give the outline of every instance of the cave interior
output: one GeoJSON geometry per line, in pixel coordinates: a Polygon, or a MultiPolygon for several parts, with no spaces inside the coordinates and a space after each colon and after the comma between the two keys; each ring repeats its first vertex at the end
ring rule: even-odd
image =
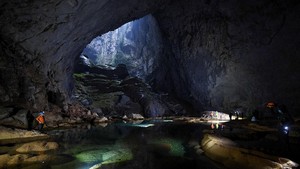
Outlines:
{"type": "MultiPolygon", "coordinates": [[[[131,121],[143,119],[172,118],[190,123],[207,122],[213,133],[224,136],[224,143],[218,143],[219,138],[215,135],[203,135],[201,147],[207,157],[217,162],[216,168],[225,166],[229,168],[243,167],[254,168],[265,165],[264,162],[253,164],[234,161],[230,164],[223,162],[229,160],[215,151],[224,152],[229,150],[218,147],[210,151],[206,143],[210,141],[217,145],[232,145],[225,140],[231,139],[243,145],[250,139],[251,158],[273,158],[253,151],[261,151],[268,154],[290,158],[299,163],[296,148],[292,152],[291,147],[299,147],[300,129],[300,57],[298,57],[300,50],[300,4],[297,0],[285,1],[256,0],[248,1],[191,0],[187,2],[183,0],[131,0],[117,1],[113,0],[95,1],[73,0],[60,1],[14,0],[1,0],[0,5],[0,95],[0,123],[3,133],[9,128],[28,129],[28,112],[36,116],[41,111],[45,111],[48,123],[45,129],[50,133],[59,127],[74,126],[88,123],[93,125],[104,122],[114,122],[120,120],[131,121]],[[247,134],[238,133],[230,134],[233,128],[247,128],[247,134]],[[259,149],[251,147],[253,140],[260,138],[260,142],[254,145],[264,147],[259,149]],[[283,142],[288,150],[273,148],[283,142]],[[274,141],[269,148],[265,143],[270,140],[274,141]],[[226,126],[229,132],[219,133],[226,126]],[[273,153],[268,150],[275,149],[273,153]]],[[[229,149],[231,153],[244,152],[240,149],[229,149]]],[[[0,166],[9,168],[9,164],[0,162],[0,166]]],[[[168,168],[165,164],[155,167],[168,168]]],[[[128,157],[128,152],[124,150],[124,156],[128,157]]],[[[17,166],[25,164],[16,162],[17,166]]],[[[8,143],[0,141],[4,146],[8,143]]],[[[150,149],[155,152],[157,147],[150,149]]],[[[284,166],[288,164],[277,162],[284,166]]]]}

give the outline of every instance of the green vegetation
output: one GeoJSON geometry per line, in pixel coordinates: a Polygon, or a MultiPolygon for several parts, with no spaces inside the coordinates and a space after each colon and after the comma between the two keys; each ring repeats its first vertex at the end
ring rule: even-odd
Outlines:
{"type": "Polygon", "coordinates": [[[74,73],[73,76],[75,79],[83,79],[86,75],[87,74],[81,73],[74,73]]]}

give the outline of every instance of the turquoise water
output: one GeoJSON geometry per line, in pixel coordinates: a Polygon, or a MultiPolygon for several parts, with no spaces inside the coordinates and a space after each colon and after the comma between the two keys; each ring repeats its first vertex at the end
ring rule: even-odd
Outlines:
{"type": "Polygon", "coordinates": [[[157,120],[159,121],[149,121],[138,123],[113,123],[106,126],[78,126],[74,128],[49,131],[47,133],[51,135],[52,140],[58,142],[60,147],[53,155],[59,156],[60,160],[55,162],[51,161],[43,163],[46,168],[57,169],[65,169],[69,168],[80,169],[110,168],[111,169],[132,168],[155,169],[162,168],[166,169],[193,168],[217,168],[215,164],[203,155],[197,155],[190,144],[193,142],[199,143],[202,136],[202,130],[211,127],[208,125],[197,124],[175,123],[169,120],[165,121],[157,120]]]}

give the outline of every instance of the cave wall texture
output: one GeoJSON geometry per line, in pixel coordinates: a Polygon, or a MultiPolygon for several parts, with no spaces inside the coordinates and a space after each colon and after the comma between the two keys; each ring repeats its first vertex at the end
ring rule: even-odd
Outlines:
{"type": "Polygon", "coordinates": [[[74,59],[79,56],[83,49],[93,38],[118,27],[127,22],[141,17],[163,6],[168,1],[158,0],[147,0],[143,1],[135,0],[118,1],[114,0],[89,1],[81,0],[65,0],[44,1],[32,0],[28,1],[14,0],[5,0],[0,2],[1,38],[1,64],[0,76],[1,80],[0,91],[1,96],[0,101],[3,103],[18,103],[39,109],[43,109],[47,104],[49,99],[47,94],[52,95],[50,101],[64,106],[69,101],[69,97],[72,91],[72,72],[74,59]]]}
{"type": "Polygon", "coordinates": [[[171,92],[187,101],[192,102],[197,109],[202,110],[210,108],[228,110],[238,107],[251,108],[270,100],[274,100],[286,104],[292,113],[300,112],[299,107],[300,96],[299,85],[300,64],[299,51],[300,42],[299,35],[300,29],[299,2],[295,0],[254,0],[248,1],[228,0],[224,1],[212,0],[172,0],[125,0],[121,1],[113,0],[103,0],[99,1],[87,0],[44,1],[30,0],[26,1],[16,0],[2,0],[0,4],[0,48],[1,52],[0,69],[0,100],[2,104],[11,103],[32,106],[38,109],[43,109],[49,101],[63,107],[69,100],[73,89],[72,72],[75,58],[79,56],[86,45],[94,38],[102,34],[115,29],[125,23],[149,14],[153,14],[157,21],[161,30],[166,51],[161,56],[163,60],[156,74],[151,81],[155,88],[171,92]]]}
{"type": "MultiPolygon", "coordinates": [[[[299,49],[300,41],[299,37],[300,23],[300,13],[299,2],[295,1],[240,1],[236,0],[224,1],[188,1],[178,0],[169,4],[167,8],[156,13],[156,17],[163,33],[168,40],[173,54],[166,58],[165,64],[169,68],[163,68],[164,72],[174,72],[163,74],[157,78],[163,81],[165,77],[172,79],[175,91],[180,96],[193,103],[199,109],[215,109],[227,111],[238,108],[242,108],[250,111],[268,101],[275,101],[281,104],[285,104],[293,113],[300,112],[299,108],[300,98],[299,85],[300,87],[299,76],[300,68],[299,49]]],[[[161,86],[163,89],[173,84],[167,84],[167,86],[161,86]]],[[[161,81],[156,83],[163,84],[161,81]]]]}

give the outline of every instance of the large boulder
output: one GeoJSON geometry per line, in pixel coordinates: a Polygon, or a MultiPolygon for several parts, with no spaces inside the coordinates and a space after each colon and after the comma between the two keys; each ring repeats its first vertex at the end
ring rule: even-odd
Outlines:
{"type": "Polygon", "coordinates": [[[234,169],[244,168],[245,169],[254,169],[258,167],[261,168],[277,168],[279,169],[288,167],[289,168],[298,167],[298,164],[288,159],[274,156],[265,154],[261,152],[254,150],[239,148],[237,144],[230,140],[222,137],[218,137],[210,134],[205,134],[205,135],[201,142],[201,146],[204,151],[204,154],[213,160],[223,164],[226,167],[234,169]]]}
{"type": "Polygon", "coordinates": [[[31,142],[23,144],[19,147],[16,150],[16,152],[20,153],[24,153],[39,152],[43,152],[51,150],[55,150],[58,149],[59,146],[58,145],[56,142],[37,141],[33,141],[35,142],[31,142]]]}
{"type": "Polygon", "coordinates": [[[5,128],[7,127],[0,126],[0,145],[8,144],[13,143],[19,143],[31,141],[35,140],[39,140],[49,138],[49,136],[45,134],[40,133],[36,131],[30,131],[19,129],[5,128]]]}

